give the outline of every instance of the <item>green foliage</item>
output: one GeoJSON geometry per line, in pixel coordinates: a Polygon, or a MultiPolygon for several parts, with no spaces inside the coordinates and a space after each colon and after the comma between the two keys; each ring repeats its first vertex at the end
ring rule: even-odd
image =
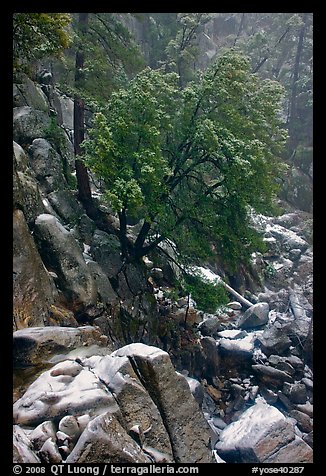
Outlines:
{"type": "Polygon", "coordinates": [[[198,45],[198,33],[203,32],[203,27],[211,18],[209,14],[205,13],[178,13],[176,20],[176,32],[175,37],[170,40],[166,46],[167,64],[170,70],[178,72],[180,85],[184,86],[188,81],[194,77],[195,65],[200,51],[198,45]]]}
{"type": "Polygon", "coordinates": [[[175,74],[164,75],[160,72],[147,69],[138,75],[136,80],[131,82],[128,90],[122,90],[117,93],[113,93],[106,111],[106,115],[99,113],[95,115],[95,126],[89,133],[90,139],[85,141],[83,145],[85,152],[85,163],[105,184],[107,191],[106,195],[114,209],[118,211],[125,207],[133,215],[142,210],[146,218],[155,215],[162,207],[160,200],[165,187],[164,181],[169,172],[168,164],[162,150],[164,135],[171,127],[170,117],[168,113],[173,107],[174,96],[177,91],[175,83],[177,79],[175,74]]]}
{"type": "Polygon", "coordinates": [[[196,302],[197,308],[205,312],[211,313],[215,313],[218,307],[225,305],[229,302],[228,294],[223,285],[218,283],[213,283],[196,274],[186,274],[184,279],[185,283],[184,287],[186,292],[191,295],[195,302],[196,302]]]}
{"type": "MultiPolygon", "coordinates": [[[[99,13],[89,13],[87,28],[81,28],[75,17],[72,25],[74,30],[74,41],[71,47],[75,50],[82,49],[84,56],[84,68],[79,73],[78,83],[67,73],[70,83],[63,85],[63,90],[72,93],[72,88],[76,88],[74,92],[84,99],[87,105],[95,106],[93,102],[105,104],[113,90],[126,85],[131,77],[144,66],[144,60],[139,48],[129,31],[122,23],[122,16],[127,14],[99,13]]],[[[72,58],[66,57],[68,71],[74,69],[72,58]]]]}
{"type": "Polygon", "coordinates": [[[196,81],[189,83],[185,89],[180,89],[177,75],[147,68],[135,77],[126,88],[113,93],[106,108],[96,115],[93,129],[89,133],[89,139],[84,142],[85,163],[105,185],[107,198],[116,211],[144,219],[148,226],[147,245],[142,252],[144,254],[161,240],[168,238],[174,242],[185,261],[205,257],[217,251],[234,266],[241,260],[249,260],[251,253],[259,248],[260,238],[248,224],[248,206],[261,213],[271,212],[273,208],[273,197],[277,189],[276,180],[280,174],[279,157],[287,136],[282,126],[281,110],[283,90],[279,83],[267,79],[263,80],[250,72],[250,60],[238,52],[231,50],[222,55],[206,72],[199,75],[196,81]]]}
{"type": "Polygon", "coordinates": [[[15,73],[22,71],[26,72],[30,72],[30,68],[31,62],[46,56],[56,56],[69,46],[70,40],[70,36],[68,32],[68,27],[71,21],[70,15],[66,13],[13,13],[13,65],[15,73]]]}
{"type": "MultiPolygon", "coordinates": [[[[313,54],[313,13],[238,13],[232,14],[235,21],[234,33],[223,39],[226,45],[234,43],[235,33],[239,32],[236,43],[237,47],[250,57],[253,70],[257,69],[261,77],[279,80],[285,89],[284,112],[290,130],[289,153],[290,156],[298,144],[312,145],[312,109],[313,86],[312,82],[313,54]],[[302,44],[298,51],[300,36],[303,32],[302,44]],[[299,77],[294,81],[295,74],[299,77]],[[299,59],[299,65],[295,64],[299,59]]],[[[220,22],[226,14],[218,14],[220,22]]]]}
{"type": "Polygon", "coordinates": [[[52,146],[56,149],[57,153],[61,151],[59,150],[65,146],[65,134],[62,128],[61,129],[58,125],[55,117],[51,117],[48,124],[44,129],[44,138],[50,142],[52,146]]]}
{"type": "Polygon", "coordinates": [[[268,264],[264,269],[264,274],[267,279],[271,279],[275,276],[277,272],[275,268],[272,264],[268,264]]]}
{"type": "Polygon", "coordinates": [[[71,189],[76,189],[77,184],[76,177],[72,175],[70,169],[67,157],[66,156],[66,139],[64,130],[58,125],[55,117],[51,117],[48,124],[44,129],[44,137],[52,146],[56,150],[60,156],[62,161],[63,172],[68,184],[71,189]]]}

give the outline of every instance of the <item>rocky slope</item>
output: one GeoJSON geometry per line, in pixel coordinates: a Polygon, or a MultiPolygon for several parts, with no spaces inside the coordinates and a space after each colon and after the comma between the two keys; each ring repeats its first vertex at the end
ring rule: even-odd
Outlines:
{"type": "MultiPolygon", "coordinates": [[[[19,462],[217,462],[312,462],[313,375],[312,370],[312,279],[311,215],[293,211],[276,218],[255,216],[252,222],[263,231],[268,250],[265,254],[253,256],[251,280],[243,280],[238,288],[253,305],[248,309],[235,301],[213,315],[206,315],[199,311],[182,296],[176,301],[169,298],[175,268],[161,257],[156,264],[148,260],[138,266],[121,262],[119,243],[116,236],[97,228],[95,222],[89,218],[76,198],[74,187],[72,100],[62,95],[51,82],[51,75],[43,71],[37,84],[26,78],[14,87],[14,210],[13,214],[14,236],[14,461],[19,462]],[[51,126],[51,117],[55,119],[58,128],[51,126]]],[[[94,186],[94,200],[100,191],[94,186]]]]}

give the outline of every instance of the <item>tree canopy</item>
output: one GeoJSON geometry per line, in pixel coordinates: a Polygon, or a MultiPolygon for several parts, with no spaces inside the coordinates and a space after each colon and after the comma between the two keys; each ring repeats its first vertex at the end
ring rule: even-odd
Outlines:
{"type": "Polygon", "coordinates": [[[232,264],[248,257],[257,247],[257,235],[248,223],[249,206],[260,212],[270,211],[280,165],[277,159],[286,139],[286,133],[282,126],[281,109],[283,90],[279,83],[267,79],[263,80],[251,72],[250,60],[238,52],[231,50],[224,54],[209,68],[185,88],[180,90],[177,74],[147,68],[137,75],[125,88],[113,93],[106,107],[96,115],[93,128],[89,132],[89,137],[84,143],[84,162],[101,180],[105,189],[104,197],[118,214],[120,222],[119,234],[124,257],[128,259],[136,259],[146,254],[166,239],[173,240],[184,259],[208,256],[215,249],[232,264]],[[136,240],[130,240],[127,236],[128,218],[138,219],[142,224],[136,240]]]}
{"type": "Polygon", "coordinates": [[[28,70],[30,63],[34,60],[53,55],[57,55],[68,47],[71,39],[67,29],[71,21],[70,15],[66,13],[13,13],[13,60],[14,72],[24,71],[28,70]]]}

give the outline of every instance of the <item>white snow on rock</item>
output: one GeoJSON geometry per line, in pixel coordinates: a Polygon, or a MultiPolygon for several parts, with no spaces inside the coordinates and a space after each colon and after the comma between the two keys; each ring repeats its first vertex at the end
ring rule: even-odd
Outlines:
{"type": "Polygon", "coordinates": [[[242,338],[231,337],[227,337],[226,333],[236,332],[241,333],[238,331],[234,331],[225,331],[218,333],[224,335],[218,342],[220,346],[229,351],[240,352],[253,353],[255,346],[255,340],[257,336],[262,334],[263,331],[250,332],[242,338]]]}
{"type": "Polygon", "coordinates": [[[148,357],[153,358],[159,355],[164,355],[168,357],[168,353],[156,347],[147,345],[142,343],[134,343],[125,346],[112,353],[111,356],[120,356],[118,357],[125,356],[129,357],[136,355],[140,355],[143,357],[148,357]]]}
{"type": "Polygon", "coordinates": [[[243,413],[238,420],[227,426],[220,434],[220,440],[215,447],[219,455],[227,461],[246,462],[262,462],[295,438],[294,426],[292,421],[284,416],[278,409],[268,404],[262,397],[258,397],[255,404],[243,413]]]}
{"type": "Polygon", "coordinates": [[[245,331],[236,329],[234,330],[226,330],[218,332],[217,334],[219,337],[231,339],[238,339],[245,336],[248,333],[245,331]]]}
{"type": "Polygon", "coordinates": [[[72,361],[65,361],[57,364],[50,370],[43,373],[37,379],[20,399],[16,401],[13,408],[14,419],[15,423],[31,426],[38,424],[45,420],[52,420],[56,418],[62,417],[67,414],[74,415],[81,415],[87,413],[94,415],[101,413],[110,409],[114,410],[117,406],[112,395],[101,381],[92,372],[81,367],[81,369],[77,368],[78,364],[72,365],[72,361]]]}
{"type": "Polygon", "coordinates": [[[191,267],[191,271],[192,270],[196,273],[197,273],[211,282],[217,282],[221,280],[221,277],[209,269],[201,266],[195,266],[191,267]]]}

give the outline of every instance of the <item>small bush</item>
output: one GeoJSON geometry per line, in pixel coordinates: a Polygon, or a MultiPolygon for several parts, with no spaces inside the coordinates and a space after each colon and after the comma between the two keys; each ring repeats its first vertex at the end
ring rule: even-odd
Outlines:
{"type": "Polygon", "coordinates": [[[44,136],[46,140],[47,140],[60,156],[62,161],[62,170],[67,182],[70,189],[75,190],[77,187],[77,181],[76,177],[71,174],[71,172],[68,161],[65,155],[66,151],[66,139],[64,130],[57,124],[55,117],[51,117],[49,122],[46,128],[44,128],[44,136]]]}
{"type": "Polygon", "coordinates": [[[44,132],[45,138],[52,146],[58,153],[65,147],[65,139],[64,132],[57,123],[55,117],[51,117],[47,127],[44,128],[44,132]]]}
{"type": "Polygon", "coordinates": [[[185,290],[190,293],[192,297],[195,301],[198,308],[205,312],[211,313],[215,313],[217,308],[228,303],[229,299],[226,291],[223,285],[218,283],[213,283],[205,279],[200,276],[192,274],[187,274],[185,277],[185,290]]]}

